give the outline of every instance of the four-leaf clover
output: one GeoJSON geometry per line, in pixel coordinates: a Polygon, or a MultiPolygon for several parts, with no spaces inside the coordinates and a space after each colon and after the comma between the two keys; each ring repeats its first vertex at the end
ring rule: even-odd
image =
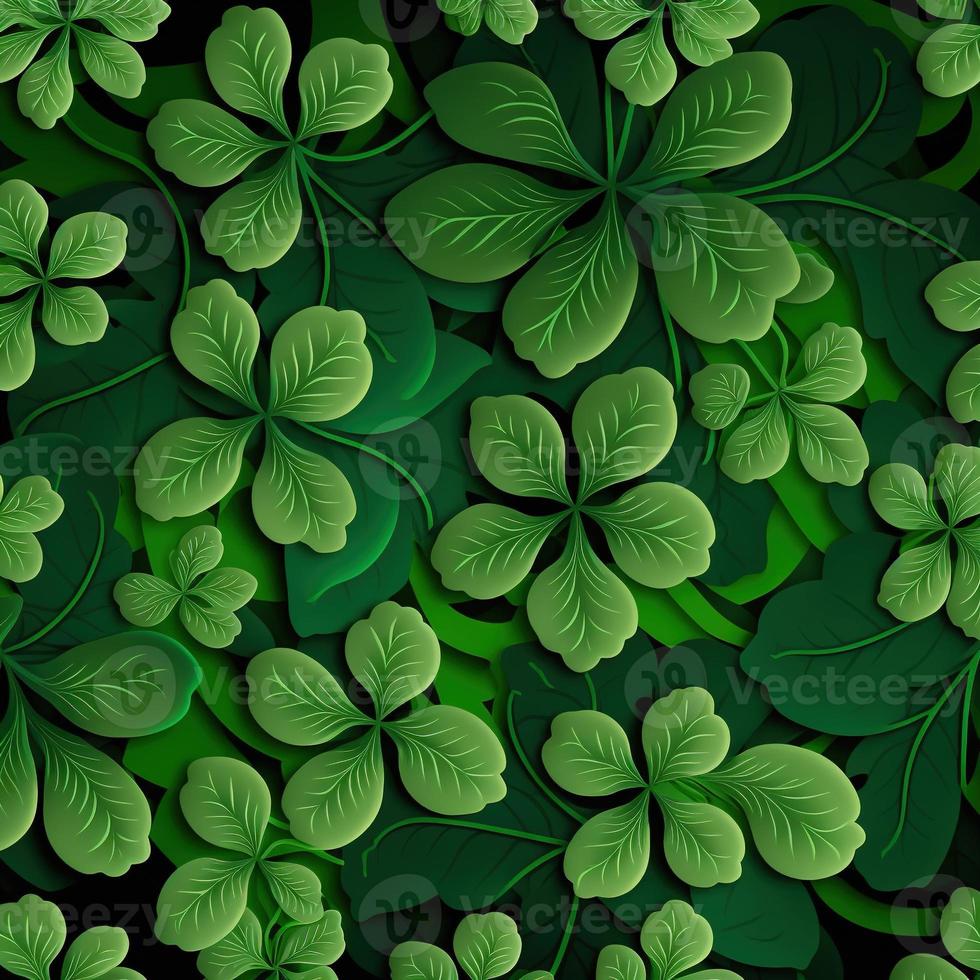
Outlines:
{"type": "Polygon", "coordinates": [[[235,568],[217,568],[223,554],[221,531],[212,526],[204,525],[187,531],[170,557],[173,582],[145,573],[129,573],[116,582],[114,597],[124,617],[136,626],[147,628],[159,625],[177,608],[180,620],[193,638],[207,647],[221,648],[228,646],[242,630],[241,621],[233,614],[251,599],[257,588],[257,580],[248,572],[235,568]]]}
{"type": "Polygon", "coordinates": [[[739,879],[745,847],[742,831],[733,814],[744,814],[760,855],[778,872],[804,881],[837,874],[847,866],[866,835],[856,822],[859,811],[858,795],[844,774],[824,756],[794,745],[769,744],[752,747],[723,764],[730,742],[728,726],[714,711],[713,697],[701,688],[683,688],[655,702],[642,721],[642,744],[646,776],[639,773],[626,732],[613,718],[591,709],[557,715],[541,758],[550,777],[565,791],[585,797],[605,797],[620,793],[631,794],[629,801],[593,816],[576,831],[564,856],[564,871],[579,897],[617,898],[637,886],[647,870],[650,856],[650,802],[655,800],[663,817],[665,858],[672,871],[689,885],[704,888],[739,879]]]}
{"type": "Polygon", "coordinates": [[[482,600],[502,596],[525,580],[545,542],[567,522],[568,530],[562,555],[535,578],[527,597],[527,616],[540,642],[576,671],[588,671],[602,659],[617,655],[639,625],[636,603],[627,585],[602,562],[588,539],[584,517],[601,527],[616,566],[628,577],[647,587],[668,589],[707,570],[715,531],[710,512],[691,490],[669,483],[642,483],[608,503],[595,498],[611,486],[646,475],[668,454],[678,428],[672,386],[652,368],[639,367],[594,381],[579,398],[572,416],[572,431],[581,471],[574,498],[566,482],[566,443],[557,421],[541,404],[522,395],[477,398],[471,409],[470,448],[477,466],[489,482],[506,494],[547,500],[559,506],[553,513],[532,515],[493,502],[474,505],[447,521],[432,550],[432,563],[446,587],[482,600]]]}
{"type": "Polygon", "coordinates": [[[440,664],[438,637],[415,610],[385,601],[350,629],[346,639],[346,661],[353,676],[370,697],[373,714],[366,714],[351,701],[336,678],[321,664],[299,651],[279,647],[260,654],[249,663],[247,675],[252,693],[250,707],[259,725],[281,741],[291,745],[309,746],[327,743],[352,730],[367,729],[366,733],[311,758],[289,779],[282,802],[294,838],[326,850],[344,847],[365,832],[379,812],[385,787],[381,735],[388,735],[397,746],[399,774],[406,790],[422,806],[441,815],[473,814],[504,797],[504,752],[492,729],[471,713],[452,705],[426,705],[392,716],[432,685],[440,664]]]}
{"type": "Polygon", "coordinates": [[[788,461],[794,429],[800,461],[813,478],[823,483],[859,484],[870,460],[867,448],[855,422],[840,409],[828,403],[840,402],[854,395],[864,383],[868,367],[861,352],[862,338],[856,330],[828,322],[807,339],[791,372],[785,353],[778,381],[756,362],[769,390],[750,397],[751,382],[748,370],[737,364],[711,364],[692,376],[690,384],[694,419],[710,430],[727,429],[740,415],[746,406],[755,406],[726,438],[720,461],[722,472],[741,484],[774,476],[788,461]]]}
{"type": "Polygon", "coordinates": [[[259,401],[254,371],[260,340],[260,328],[254,311],[225,280],[215,280],[189,292],[186,307],[174,320],[170,337],[177,358],[189,373],[230,400],[231,409],[246,412],[231,418],[198,417],[172,423],[150,438],[138,456],[134,470],[137,503],[142,510],[158,520],[197,515],[221,500],[237,484],[248,439],[260,425],[265,429],[264,451],[251,494],[256,524],[267,537],[280,544],[304,543],[318,553],[338,551],[346,544],[346,529],[355,516],[356,506],[351,486],[337,465],[299,446],[287,433],[287,426],[332,421],[350,412],[365,396],[372,378],[372,361],[364,340],[367,328],[360,314],[319,306],[294,314],[277,331],[271,343],[267,400],[259,401]]]}
{"type": "Polygon", "coordinates": [[[71,346],[98,341],[105,333],[109,316],[101,297],[89,285],[62,285],[59,280],[93,279],[111,273],[122,261],[126,253],[127,225],[115,216],[97,211],[75,215],[63,222],[51,238],[47,261],[42,263],[39,247],[48,223],[48,206],[35,188],[20,179],[13,179],[0,184],[0,285],[0,297],[16,297],[0,304],[0,390],[8,391],[20,387],[31,377],[35,362],[33,320],[38,298],[42,299],[41,322],[54,342],[71,346]]]}
{"type": "Polygon", "coordinates": [[[946,24],[930,34],[920,49],[916,64],[926,90],[939,97],[951,97],[965,93],[980,83],[980,26],[975,21],[980,10],[980,0],[918,0],[918,4],[925,12],[945,20],[960,22],[946,24]]]}

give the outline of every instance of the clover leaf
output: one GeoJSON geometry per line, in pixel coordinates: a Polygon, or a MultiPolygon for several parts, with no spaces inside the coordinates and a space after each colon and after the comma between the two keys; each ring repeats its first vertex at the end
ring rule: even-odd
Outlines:
{"type": "Polygon", "coordinates": [[[633,27],[642,24],[642,28],[614,45],[605,61],[605,74],[609,83],[624,93],[631,103],[648,106],[658,102],[672,89],[677,79],[677,68],[665,42],[666,22],[670,20],[674,43],[682,57],[695,65],[707,66],[731,56],[733,52],[729,40],[747,33],[759,20],[758,12],[749,0],[660,0],[649,7],[636,0],[566,0],[565,11],[575,22],[580,32],[590,39],[603,41],[618,37],[633,27]]]}
{"type": "Polygon", "coordinates": [[[270,927],[263,929],[255,913],[247,908],[235,928],[217,943],[203,950],[197,958],[198,970],[206,980],[231,980],[244,974],[260,978],[308,978],[312,980],[336,980],[336,974],[330,967],[344,952],[345,944],[339,912],[331,910],[324,911],[320,918],[310,923],[288,922],[274,930],[270,927]]]}
{"type": "Polygon", "coordinates": [[[344,847],[365,832],[379,812],[384,790],[384,765],[381,748],[382,734],[390,737],[397,747],[399,773],[405,789],[419,804],[436,813],[454,815],[474,813],[504,797],[504,752],[493,730],[472,714],[452,705],[413,706],[396,717],[392,716],[431,686],[440,665],[440,647],[435,634],[416,610],[385,601],[348,631],[345,650],[349,671],[370,697],[373,715],[366,714],[352,702],[337,679],[321,664],[299,651],[279,647],[260,654],[248,663],[247,676],[252,694],[249,707],[263,729],[289,745],[310,746],[331,743],[347,733],[366,728],[367,732],[318,754],[302,765],[288,782],[282,801],[294,838],[326,850],[344,847]]]}
{"type": "Polygon", "coordinates": [[[41,259],[40,246],[49,221],[48,206],[34,186],[16,178],[0,184],[0,297],[16,297],[0,304],[0,390],[7,391],[20,387],[31,377],[35,362],[33,326],[36,303],[41,299],[41,322],[53,341],[70,347],[101,340],[108,324],[108,313],[101,297],[88,285],[62,285],[61,280],[88,280],[107,275],[121,263],[126,253],[127,225],[115,216],[100,212],[79,213],[65,220],[51,236],[47,260],[41,259]]]}
{"type": "Polygon", "coordinates": [[[157,626],[168,618],[175,608],[187,632],[205,646],[217,648],[227,647],[241,631],[242,625],[234,613],[251,599],[257,588],[257,580],[248,572],[235,568],[217,569],[223,554],[222,534],[216,527],[205,525],[187,531],[170,557],[173,582],[148,573],[128,573],[117,582],[113,593],[123,615],[132,624],[145,628],[157,626]]]}
{"type": "MultiPolygon", "coordinates": [[[[930,281],[925,291],[925,297],[939,322],[951,330],[965,332],[980,329],[980,261],[959,262],[943,270],[930,281]]],[[[958,422],[965,423],[980,420],[980,387],[975,380],[980,369],[980,344],[964,353],[953,367],[947,379],[946,396],[949,412],[958,422]]]]}
{"type": "Polygon", "coordinates": [[[346,477],[336,465],[298,445],[289,434],[290,426],[304,427],[326,437],[325,432],[308,424],[332,421],[350,412],[364,397],[372,378],[372,360],[365,344],[366,326],[359,314],[318,306],[294,314],[279,329],[270,344],[268,398],[260,403],[254,378],[261,331],[253,309],[222,279],[189,291],[186,307],[174,320],[170,336],[174,351],[184,368],[198,380],[228,398],[240,414],[231,418],[197,417],[174,422],[152,436],[138,455],[134,470],[137,503],[142,510],[158,520],[197,515],[221,500],[237,484],[248,439],[259,426],[264,430],[264,450],[252,490],[252,506],[257,525],[268,538],[280,544],[303,543],[318,553],[339,551],[346,544],[346,528],[355,517],[355,497],[346,477]]]}
{"type": "Polygon", "coordinates": [[[149,857],[150,808],[142,791],[129,774],[106,753],[50,721],[51,709],[81,731],[103,738],[131,739],[164,731],[184,717],[203,674],[185,647],[165,636],[147,631],[134,631],[91,641],[40,662],[28,652],[29,640],[7,645],[4,641],[20,615],[22,603],[19,597],[0,598],[0,665],[8,680],[8,703],[0,727],[0,850],[10,847],[26,835],[36,816],[39,793],[32,743],[44,763],[43,822],[50,845],[63,862],[81,873],[118,876],[149,857]],[[27,691],[41,697],[49,711],[33,707],[27,691]]]}
{"type": "Polygon", "coordinates": [[[646,873],[650,858],[649,801],[655,801],[663,817],[663,853],[673,873],[690,885],[703,888],[738,880],[745,851],[744,837],[736,816],[746,819],[760,855],[779,873],[806,880],[831,876],[846,868],[865,835],[856,822],[859,810],[858,794],[842,772],[821,755],[793,745],[767,744],[752,747],[723,764],[730,742],[728,726],[714,711],[714,700],[705,689],[681,688],[654,702],[643,719],[642,738],[645,777],[635,763],[629,739],[617,721],[599,711],[585,710],[561,713],[552,721],[551,736],[542,748],[542,761],[551,779],[565,791],[587,798],[629,793],[628,801],[591,817],[576,831],[564,856],[564,871],[578,897],[614,898],[633,890],[646,873]]]}
{"type": "Polygon", "coordinates": [[[943,943],[950,955],[960,963],[974,971],[980,968],[980,891],[966,887],[960,887],[953,892],[942,912],[940,927],[940,932],[943,943]]]}
{"type": "Polygon", "coordinates": [[[652,368],[639,367],[594,381],[581,395],[572,415],[572,432],[581,465],[575,498],[566,486],[566,443],[555,418],[538,403],[524,396],[482,397],[471,407],[470,450],[481,473],[501,492],[529,498],[541,498],[559,506],[553,512],[533,515],[495,503],[477,503],[449,520],[439,533],[430,557],[445,586],[482,600],[502,596],[526,580],[545,542],[568,523],[563,554],[535,578],[527,597],[528,618],[540,642],[578,672],[589,670],[601,659],[616,656],[638,625],[636,603],[628,587],[599,558],[587,536],[584,517],[594,521],[603,532],[617,568],[632,580],[651,588],[668,589],[707,570],[715,531],[710,513],[693,491],[668,483],[646,483],[633,487],[610,503],[596,499],[605,489],[648,473],[667,455],[676,434],[677,420],[670,383],[652,368]]]}
{"type": "Polygon", "coordinates": [[[93,81],[109,94],[133,99],[139,95],[146,79],[145,65],[130,41],[145,41],[155,36],[159,26],[170,14],[170,7],[162,0],[82,0],[69,4],[53,0],[21,0],[0,5],[0,80],[8,81],[20,75],[17,97],[20,111],[40,128],[49,129],[68,112],[75,94],[71,68],[71,48],[74,41],[82,68],[93,81]],[[35,62],[35,58],[47,40],[54,37],[46,53],[35,62]]]}
{"type": "MultiPolygon", "coordinates": [[[[0,905],[0,964],[9,974],[29,980],[52,980],[51,967],[66,943],[67,931],[65,920],[59,907],[30,893],[17,902],[0,905]]],[[[105,926],[91,928],[80,933],[69,946],[62,963],[60,980],[144,980],[142,974],[120,967],[129,949],[129,936],[123,928],[105,926]]]]}
{"type": "MultiPolygon", "coordinates": [[[[515,967],[522,951],[522,941],[513,919],[499,911],[483,914],[471,914],[464,917],[455,931],[453,939],[453,950],[456,959],[468,980],[494,980],[507,974],[515,967]]],[[[456,966],[449,954],[434,945],[413,941],[399,944],[392,950],[389,960],[392,980],[454,980],[459,977],[456,966]]]]}
{"type": "Polygon", "coordinates": [[[438,7],[446,16],[447,26],[464,35],[474,35],[484,23],[500,39],[511,44],[521,44],[527,35],[534,31],[538,21],[538,12],[532,0],[437,0],[438,7]]]}
{"type": "Polygon", "coordinates": [[[923,953],[917,953],[905,957],[897,963],[890,975],[889,980],[967,980],[967,975],[947,961],[936,955],[923,953]]]}
{"type": "Polygon", "coordinates": [[[251,880],[258,871],[278,907],[290,920],[309,925],[320,921],[323,916],[320,881],[314,872],[300,864],[277,860],[283,844],[288,852],[303,850],[287,839],[270,840],[271,794],[265,781],[250,765],[235,759],[214,757],[195,760],[188,768],[187,781],[180,793],[180,809],[195,834],[213,847],[215,852],[179,866],[163,886],[158,901],[155,933],[163,942],[196,952],[215,945],[229,935],[245,914],[251,880]]]}
{"type": "Polygon", "coordinates": [[[868,450],[856,424],[840,409],[832,406],[854,395],[863,385],[867,371],[860,334],[854,329],[827,322],[807,339],[792,371],[788,371],[787,350],[784,344],[782,369],[777,381],[758,364],[768,390],[750,397],[751,381],[748,370],[737,364],[712,364],[693,375],[690,382],[694,419],[710,430],[727,429],[750,406],[742,422],[727,435],[720,459],[721,470],[740,484],[771,477],[781,470],[788,460],[794,433],[801,463],[816,481],[852,486],[860,482],[869,461],[868,450]]]}
{"type": "Polygon", "coordinates": [[[160,165],[186,183],[197,187],[213,187],[229,183],[258,161],[274,154],[275,161],[221,195],[203,216],[202,231],[208,252],[221,257],[236,272],[271,266],[283,257],[295,240],[303,218],[298,179],[310,180],[313,141],[324,134],[343,133],[368,123],[384,108],[394,86],[388,67],[388,53],[382,46],[334,37],[311,48],[298,71],[300,118],[295,127],[287,123],[283,91],[292,60],[290,36],[282,19],[273,9],[238,6],[228,10],[208,41],[205,56],[208,76],[215,91],[228,106],[258,121],[263,130],[259,133],[223,108],[201,100],[183,99],[166,102],[150,124],[146,135],[160,165]]]}
{"type": "Polygon", "coordinates": [[[980,611],[974,599],[980,588],[980,505],[980,449],[950,443],[939,450],[929,486],[916,470],[904,463],[889,463],[877,469],[870,480],[869,495],[872,505],[882,519],[900,530],[908,531],[898,557],[884,573],[877,601],[900,621],[915,622],[931,616],[945,604],[948,618],[969,637],[980,638],[980,611]],[[944,506],[942,515],[931,495],[933,484],[944,506]]]}
{"type": "Polygon", "coordinates": [[[606,174],[597,173],[574,144],[552,93],[538,75],[511,63],[478,63],[452,69],[430,83],[424,92],[441,127],[453,140],[474,152],[562,174],[551,183],[492,162],[463,163],[430,173],[395,195],[385,212],[391,238],[425,273],[455,282],[476,283],[501,279],[531,265],[509,292],[503,308],[503,327],[518,353],[547,377],[559,377],[605,350],[619,334],[633,305],[640,272],[634,241],[641,242],[666,309],[690,335],[713,343],[760,338],[770,327],[775,301],[797,287],[801,269],[793,249],[775,223],[753,204],[732,195],[678,190],[677,184],[755,159],[779,141],[789,123],[791,80],[786,64],[775,54],[751,51],[697,71],[682,82],[667,99],[647,151],[630,176],[621,172],[633,116],[628,112],[618,137],[607,118],[608,161],[606,174]],[[405,234],[412,227],[425,234],[421,249],[405,234]],[[588,204],[588,218],[575,223],[588,204]]]}
{"type": "Polygon", "coordinates": [[[0,477],[0,578],[19,584],[34,579],[41,570],[43,556],[37,533],[49,527],[57,521],[64,509],[64,501],[45,477],[29,476],[18,481],[6,490],[0,477]]]}
{"type": "MultiPolygon", "coordinates": [[[[943,25],[928,36],[919,51],[916,64],[926,91],[941,97],[951,97],[965,93],[980,83],[980,25],[968,22],[968,0],[918,0],[919,6],[927,13],[944,20],[961,22],[943,25]]],[[[980,10],[980,2],[972,0],[973,6],[980,10]]]]}

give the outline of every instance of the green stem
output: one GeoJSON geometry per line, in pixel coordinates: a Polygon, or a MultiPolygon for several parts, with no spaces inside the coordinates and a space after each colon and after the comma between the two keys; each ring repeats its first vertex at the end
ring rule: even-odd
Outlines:
{"type": "Polygon", "coordinates": [[[635,110],[635,105],[630,103],[627,108],[624,120],[624,124],[614,162],[611,179],[615,180],[619,173],[622,167],[627,147],[635,110]]]}
{"type": "Polygon", "coordinates": [[[298,168],[302,178],[307,197],[311,207],[321,242],[323,271],[322,284],[319,302],[320,307],[326,305],[330,287],[331,273],[331,258],[328,234],[326,228],[322,211],[311,183],[309,166],[300,158],[298,168]]]}
{"type": "Polygon", "coordinates": [[[515,887],[518,883],[538,869],[564,853],[567,848],[564,845],[553,849],[531,862],[514,875],[500,890],[499,895],[505,895],[515,887]]]}
{"type": "Polygon", "coordinates": [[[409,139],[430,120],[434,117],[434,110],[429,110],[402,132],[385,143],[372,149],[349,155],[332,155],[319,153],[305,147],[301,148],[304,155],[313,159],[324,162],[341,164],[356,162],[382,155],[409,139]]]}
{"type": "Polygon", "coordinates": [[[709,430],[707,442],[705,449],[704,457],[701,463],[701,466],[708,465],[712,458],[716,447],[717,439],[717,432],[714,430],[709,430]]]}
{"type": "Polygon", "coordinates": [[[779,343],[781,351],[780,387],[785,386],[789,367],[789,351],[787,339],[776,319],[772,320],[771,328],[779,343]]]}
{"type": "Polygon", "coordinates": [[[658,287],[657,294],[663,320],[667,334],[672,357],[675,397],[680,393],[683,383],[682,366],[673,319],[661,292],[658,287]]]}
{"type": "Polygon", "coordinates": [[[316,171],[308,168],[308,173],[311,178],[332,200],[358,220],[376,236],[381,238],[381,232],[371,219],[366,216],[358,208],[330,186],[316,171]]]}
{"type": "Polygon", "coordinates": [[[577,919],[579,907],[579,898],[576,894],[573,898],[567,922],[563,931],[562,939],[551,967],[550,972],[552,976],[556,977],[566,954],[577,919]]]}
{"type": "Polygon", "coordinates": [[[850,150],[867,132],[878,117],[887,93],[888,71],[890,63],[886,60],[880,50],[875,49],[874,53],[879,62],[880,74],[879,89],[874,103],[868,115],[846,141],[822,159],[798,172],[766,183],[732,191],[725,191],[732,196],[742,197],[765,192],[794,183],[825,169],[850,150]]]}
{"type": "Polygon", "coordinates": [[[604,115],[606,150],[607,177],[613,179],[616,152],[615,147],[615,139],[613,131],[612,92],[610,84],[607,80],[604,84],[604,115]]]}
{"type": "Polygon", "coordinates": [[[367,454],[377,459],[394,470],[410,485],[422,504],[425,513],[428,529],[432,529],[434,525],[434,516],[431,505],[425,492],[413,475],[403,466],[392,458],[372,447],[332,432],[320,429],[308,423],[297,420],[292,420],[302,428],[329,441],[337,443],[367,454]]]}
{"type": "Polygon", "coordinates": [[[825,905],[846,920],[865,929],[890,935],[927,937],[938,935],[940,910],[935,908],[921,909],[887,904],[863,894],[838,876],[810,882],[813,890],[825,905]]]}
{"type": "Polygon", "coordinates": [[[343,867],[344,860],[320,848],[290,839],[281,839],[271,843],[262,853],[263,858],[272,857],[280,857],[292,854],[303,853],[308,853],[330,863],[343,867]],[[282,849],[279,845],[285,845],[282,849]]]}
{"type": "Polygon", "coordinates": [[[753,364],[767,383],[769,384],[773,391],[778,391],[780,386],[776,382],[750,346],[744,340],[736,340],[737,344],[753,364]]]}
{"type": "Polygon", "coordinates": [[[971,710],[973,702],[973,695],[978,665],[980,665],[980,657],[974,659],[971,670],[968,675],[964,695],[964,700],[962,709],[961,726],[960,761],[959,767],[961,792],[968,797],[967,756],[971,710]]]}
{"type": "Polygon", "coordinates": [[[901,622],[872,636],[846,644],[834,647],[813,649],[797,649],[782,651],[773,655],[772,660],[778,660],[786,657],[799,656],[815,656],[834,655],[853,651],[868,646],[885,639],[911,626],[911,622],[901,622]]]}

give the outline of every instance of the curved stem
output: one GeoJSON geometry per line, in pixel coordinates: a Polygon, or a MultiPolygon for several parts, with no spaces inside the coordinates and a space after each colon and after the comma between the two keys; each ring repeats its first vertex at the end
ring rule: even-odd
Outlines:
{"type": "Polygon", "coordinates": [[[607,80],[604,84],[604,115],[606,150],[607,177],[611,180],[615,171],[614,166],[616,153],[615,146],[615,138],[613,132],[612,93],[610,84],[607,80]]]}
{"type": "Polygon", "coordinates": [[[579,898],[576,894],[573,898],[567,922],[563,931],[562,939],[553,962],[550,969],[551,976],[556,976],[567,951],[576,922],[579,908],[579,898]]]}
{"type": "Polygon", "coordinates": [[[410,138],[430,120],[434,117],[434,110],[429,110],[402,132],[385,143],[372,149],[349,155],[342,154],[338,155],[323,154],[303,147],[302,151],[305,156],[324,162],[335,163],[352,163],[382,155],[410,138]]]}
{"type": "Polygon", "coordinates": [[[961,721],[961,737],[959,767],[961,792],[968,797],[969,792],[967,772],[967,753],[971,711],[977,670],[980,665],[980,657],[975,657],[967,678],[967,682],[965,687],[961,721]]]}
{"type": "Polygon", "coordinates": [[[786,650],[773,655],[772,660],[778,660],[786,657],[797,656],[815,656],[832,655],[849,652],[868,646],[887,638],[911,626],[912,622],[901,622],[870,637],[835,647],[808,650],[802,649],[786,650]]]}
{"type": "Polygon", "coordinates": [[[769,384],[773,391],[779,391],[779,386],[755,353],[745,341],[741,340],[736,340],[737,344],[753,364],[767,383],[769,384]]]}
{"type": "Polygon", "coordinates": [[[414,476],[403,466],[391,457],[369,446],[328,431],[320,429],[308,423],[297,420],[291,420],[302,428],[329,441],[337,443],[367,454],[377,459],[397,472],[413,489],[420,501],[425,512],[428,530],[432,529],[434,525],[434,517],[431,505],[425,492],[414,476]]]}
{"type": "Polygon", "coordinates": [[[376,236],[381,238],[381,232],[371,219],[366,216],[353,204],[333,188],[311,168],[307,168],[307,172],[314,183],[342,208],[358,220],[376,236]]]}
{"type": "Polygon", "coordinates": [[[934,908],[923,909],[912,907],[905,908],[882,902],[863,894],[838,876],[810,882],[813,890],[825,905],[843,918],[854,924],[866,929],[890,935],[905,936],[936,936],[939,930],[940,909],[934,908]]]}
{"type": "Polygon", "coordinates": [[[681,360],[673,319],[660,290],[657,287],[657,294],[663,320],[667,334],[672,358],[673,367],[675,396],[681,391],[683,380],[681,360]]]}
{"type": "Polygon", "coordinates": [[[322,284],[319,301],[320,306],[326,305],[329,292],[331,276],[331,259],[329,241],[322,211],[311,183],[310,176],[310,169],[303,159],[299,158],[298,167],[317,228],[321,243],[323,271],[322,284]]]}
{"type": "Polygon", "coordinates": [[[635,111],[635,105],[631,102],[627,108],[618,147],[613,164],[611,179],[615,180],[621,170],[627,148],[631,128],[635,111]]]}
{"type": "Polygon", "coordinates": [[[787,377],[789,366],[789,349],[786,337],[776,319],[773,319],[771,326],[773,332],[777,338],[780,346],[781,352],[780,383],[781,387],[786,385],[787,377]]]}
{"type": "Polygon", "coordinates": [[[709,430],[707,442],[705,449],[704,457],[701,463],[701,466],[708,465],[713,457],[717,442],[717,432],[714,430],[709,430]]]}
{"type": "Polygon", "coordinates": [[[292,854],[303,853],[308,853],[325,861],[340,866],[344,866],[344,860],[320,848],[302,843],[292,839],[281,839],[271,843],[263,852],[262,857],[280,857],[292,854]],[[279,845],[285,845],[281,849],[279,845]]]}
{"type": "Polygon", "coordinates": [[[867,132],[879,115],[887,92],[889,62],[884,57],[880,50],[875,49],[874,54],[878,60],[881,72],[878,93],[868,115],[846,141],[819,161],[793,174],[762,184],[746,188],[724,192],[735,197],[742,197],[765,192],[797,182],[826,168],[850,150],[867,132]]]}

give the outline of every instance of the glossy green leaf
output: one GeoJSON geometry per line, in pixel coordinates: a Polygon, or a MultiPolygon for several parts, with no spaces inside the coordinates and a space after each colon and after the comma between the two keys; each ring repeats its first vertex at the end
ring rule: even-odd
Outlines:
{"type": "Polygon", "coordinates": [[[522,946],[516,922],[510,917],[499,912],[467,915],[456,929],[453,940],[453,948],[456,960],[471,980],[494,980],[507,974],[515,967],[521,954],[522,946]]]}
{"type": "Polygon", "coordinates": [[[728,751],[730,739],[728,727],[724,720],[714,712],[714,702],[710,693],[702,688],[691,687],[674,690],[666,697],[656,700],[643,718],[642,739],[651,783],[662,783],[686,777],[700,776],[715,769],[725,757],[728,751]]]}
{"type": "Polygon", "coordinates": [[[48,980],[50,967],[65,944],[67,931],[65,922],[59,907],[30,893],[15,903],[0,904],[0,965],[13,975],[31,980],[48,980]]]}
{"type": "Polygon", "coordinates": [[[550,778],[569,793],[589,797],[601,797],[625,790],[642,788],[645,784],[634,764],[627,735],[617,721],[598,711],[585,710],[561,713],[552,721],[550,737],[542,749],[542,762],[550,778]]]}
{"type": "Polygon", "coordinates": [[[710,888],[718,884],[736,881],[741,876],[741,863],[745,853],[744,837],[736,821],[725,811],[710,804],[657,796],[657,800],[664,819],[664,855],[669,866],[677,877],[693,887],[710,888]]]}
{"type": "Polygon", "coordinates": [[[305,866],[290,862],[280,861],[263,861],[260,867],[275,901],[289,919],[302,923],[312,923],[323,913],[320,881],[315,873],[305,866]]]}
{"type": "Polygon", "coordinates": [[[251,910],[246,909],[238,923],[230,933],[213,945],[203,950],[197,958],[197,968],[206,980],[233,980],[245,973],[268,966],[262,950],[262,931],[258,918],[251,910]]]}
{"type": "Polygon", "coordinates": [[[952,97],[968,91],[980,82],[980,27],[972,24],[950,24],[939,28],[926,39],[919,51],[916,66],[922,78],[923,85],[928,92],[941,97],[952,97]]]}
{"type": "Polygon", "coordinates": [[[657,15],[640,31],[619,41],[610,52],[605,63],[605,74],[609,84],[622,91],[629,102],[643,106],[654,105],[666,96],[675,85],[677,78],[677,67],[667,47],[665,39],[663,15],[657,15]]]}
{"type": "Polygon", "coordinates": [[[789,400],[788,405],[795,423],[800,458],[807,471],[814,479],[824,483],[839,483],[849,487],[860,483],[869,462],[868,450],[857,426],[842,410],[830,405],[811,405],[789,400]]]}
{"type": "Polygon", "coordinates": [[[761,407],[747,414],[745,418],[731,433],[726,441],[721,455],[720,468],[725,475],[739,483],[747,483],[754,480],[767,479],[781,470],[789,457],[790,443],[785,414],[778,398],[774,397],[761,407]]]}
{"type": "Polygon", "coordinates": [[[82,932],[71,944],[66,954],[62,970],[62,980],[95,980],[104,976],[122,963],[129,949],[129,937],[125,930],[119,927],[97,926],[82,932]]]}
{"type": "Polygon", "coordinates": [[[749,396],[751,384],[749,374],[742,366],[734,364],[710,364],[691,376],[689,389],[693,402],[692,415],[698,423],[708,429],[717,430],[723,429],[733,422],[741,412],[749,396]]]}
{"type": "Polygon", "coordinates": [[[708,921],[696,912],[687,902],[672,899],[645,920],[640,935],[641,944],[653,967],[657,980],[669,980],[699,964],[710,954],[713,942],[713,933],[708,921]]]}

